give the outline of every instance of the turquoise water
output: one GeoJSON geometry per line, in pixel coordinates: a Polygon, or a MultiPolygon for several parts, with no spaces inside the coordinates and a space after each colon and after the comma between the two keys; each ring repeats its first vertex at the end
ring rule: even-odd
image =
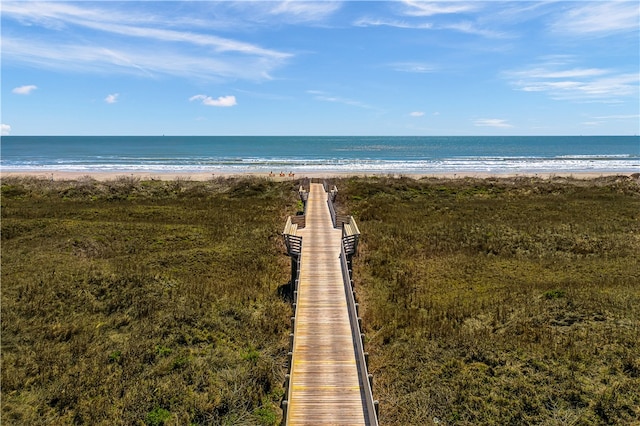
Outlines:
{"type": "Polygon", "coordinates": [[[275,137],[183,137],[171,136],[125,137],[94,137],[2,136],[1,141],[1,156],[0,167],[5,171],[153,172],[160,173],[183,172],[287,172],[428,173],[485,172],[491,173],[640,172],[640,138],[636,136],[508,137],[275,137]]]}

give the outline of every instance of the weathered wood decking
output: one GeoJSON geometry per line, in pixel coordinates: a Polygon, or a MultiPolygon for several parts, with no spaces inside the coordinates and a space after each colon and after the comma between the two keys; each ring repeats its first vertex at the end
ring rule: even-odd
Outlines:
{"type": "Polygon", "coordinates": [[[287,425],[369,425],[364,405],[364,398],[359,375],[347,305],[340,260],[341,239],[342,233],[340,229],[334,229],[327,205],[327,197],[321,184],[312,184],[306,206],[306,228],[296,230],[303,238],[295,327],[295,336],[291,374],[291,394],[287,416],[287,425]]]}

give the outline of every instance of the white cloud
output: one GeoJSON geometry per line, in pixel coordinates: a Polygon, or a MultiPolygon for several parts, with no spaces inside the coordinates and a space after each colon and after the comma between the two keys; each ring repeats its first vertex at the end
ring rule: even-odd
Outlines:
{"type": "Polygon", "coordinates": [[[0,131],[2,136],[6,136],[10,135],[11,130],[11,126],[7,124],[2,123],[0,126],[0,131]]]}
{"type": "Polygon", "coordinates": [[[127,10],[123,12],[113,8],[102,8],[80,7],[60,2],[33,3],[29,2],[11,2],[3,5],[3,14],[16,17],[21,20],[30,21],[34,24],[40,24],[44,21],[52,21],[63,27],[68,24],[89,28],[123,36],[144,38],[164,42],[177,42],[213,48],[220,52],[231,52],[277,58],[288,58],[290,54],[268,49],[249,43],[222,37],[194,32],[192,28],[188,28],[183,31],[172,29],[175,24],[173,17],[167,17],[163,19],[159,16],[150,17],[149,13],[139,14],[127,10]]]}
{"type": "Polygon", "coordinates": [[[280,60],[243,55],[226,55],[220,56],[186,52],[180,49],[167,48],[160,56],[155,51],[134,46],[104,47],[60,43],[55,48],[40,41],[15,40],[8,37],[2,37],[3,62],[7,57],[46,69],[80,72],[91,72],[107,74],[119,73],[141,75],[147,77],[154,77],[159,74],[218,81],[229,79],[242,79],[256,81],[271,79],[270,72],[282,64],[280,60]]]}
{"type": "Polygon", "coordinates": [[[470,21],[461,21],[463,22],[454,23],[442,26],[437,29],[453,30],[468,34],[477,35],[488,38],[505,38],[509,36],[506,33],[485,29],[479,27],[474,23],[470,21]]]}
{"type": "Polygon", "coordinates": [[[566,70],[554,70],[543,68],[535,68],[520,72],[515,72],[512,74],[516,76],[520,75],[527,78],[551,79],[566,78],[577,78],[592,77],[606,74],[610,71],[603,69],[597,69],[593,68],[587,69],[575,69],[577,68],[566,70]]]}
{"type": "Polygon", "coordinates": [[[604,116],[594,117],[594,118],[602,120],[640,120],[640,114],[632,114],[628,115],[614,115],[604,116]]]}
{"type": "Polygon", "coordinates": [[[640,28],[640,4],[636,1],[591,1],[585,2],[566,3],[569,7],[576,6],[567,10],[558,17],[556,21],[552,23],[551,29],[555,31],[577,35],[596,36],[605,36],[617,33],[631,31],[638,31],[640,28]]]}
{"type": "Polygon", "coordinates": [[[341,3],[334,1],[308,1],[286,0],[279,3],[268,12],[272,15],[281,15],[294,20],[294,22],[300,22],[319,21],[323,20],[341,8],[341,3]]]}
{"type": "Polygon", "coordinates": [[[110,94],[104,99],[106,103],[111,104],[116,103],[118,100],[119,94],[117,93],[113,94],[110,94]]]}
{"type": "Polygon", "coordinates": [[[432,15],[449,14],[456,14],[475,11],[478,7],[477,2],[474,4],[469,4],[461,2],[450,2],[446,4],[429,2],[416,2],[410,1],[405,3],[408,7],[400,11],[401,19],[385,17],[374,17],[368,16],[360,18],[353,23],[354,26],[365,27],[386,26],[395,28],[408,29],[448,31],[454,31],[489,38],[505,38],[510,36],[507,33],[485,28],[480,24],[468,18],[451,18],[454,19],[461,19],[457,22],[451,22],[436,18],[438,17],[431,18],[432,15]],[[424,21],[428,17],[431,21],[424,21]]]}
{"type": "Polygon", "coordinates": [[[313,90],[308,90],[307,93],[314,95],[314,99],[321,101],[330,102],[334,102],[365,109],[375,109],[375,108],[365,103],[352,99],[334,96],[321,91],[313,90]]]}
{"type": "Polygon", "coordinates": [[[506,72],[502,74],[515,89],[527,92],[545,92],[553,99],[560,100],[602,102],[608,103],[620,102],[625,98],[637,96],[639,92],[640,75],[636,72],[625,72],[613,69],[597,68],[576,68],[572,63],[572,58],[568,57],[556,56],[541,64],[535,65],[527,69],[506,72]]]}
{"type": "Polygon", "coordinates": [[[271,71],[283,65],[293,54],[263,47],[256,44],[211,34],[211,25],[204,27],[187,18],[176,20],[171,12],[172,8],[148,8],[145,2],[133,2],[133,7],[126,6],[126,10],[111,2],[79,3],[73,4],[58,2],[9,2],[3,5],[3,19],[12,19],[26,26],[39,26],[55,30],[49,38],[36,38],[37,31],[26,31],[22,37],[2,36],[3,62],[16,61],[50,69],[61,69],[69,71],[112,73],[133,73],[149,77],[165,74],[211,80],[232,79],[269,80],[271,71]],[[82,37],[77,37],[78,31],[82,31],[82,37]],[[94,30],[89,32],[82,28],[94,30]]]}
{"type": "Polygon", "coordinates": [[[403,2],[407,7],[404,13],[411,16],[430,16],[442,14],[453,14],[469,12],[477,10],[479,6],[477,2],[450,1],[446,2],[432,2],[408,0],[404,0],[403,2]]]}
{"type": "Polygon", "coordinates": [[[478,119],[474,121],[474,125],[480,127],[484,127],[505,128],[510,128],[514,127],[511,124],[507,123],[507,120],[501,119],[478,119]]]}
{"type": "Polygon", "coordinates": [[[626,115],[622,114],[620,115],[613,115],[601,116],[589,117],[589,121],[582,122],[584,125],[593,126],[598,126],[610,124],[617,124],[622,122],[631,121],[637,124],[640,119],[640,114],[630,114],[626,115]]]}
{"type": "Polygon", "coordinates": [[[237,105],[236,97],[231,95],[227,96],[221,96],[216,99],[205,95],[200,94],[191,97],[188,101],[201,101],[203,105],[209,106],[224,107],[229,107],[237,105]]]}
{"type": "Polygon", "coordinates": [[[25,86],[20,86],[13,89],[11,93],[23,95],[28,95],[33,91],[37,89],[37,85],[23,85],[25,86]]]}
{"type": "Polygon", "coordinates": [[[421,111],[415,111],[408,114],[412,117],[421,117],[425,115],[425,113],[421,111]]]}
{"type": "Polygon", "coordinates": [[[417,73],[428,73],[436,71],[436,67],[432,65],[427,63],[415,62],[398,62],[389,64],[389,66],[396,71],[404,72],[417,73]]]}
{"type": "Polygon", "coordinates": [[[402,20],[391,19],[381,18],[374,18],[364,17],[366,18],[361,18],[354,22],[353,25],[359,27],[366,27],[385,26],[397,28],[408,29],[433,29],[434,27],[432,23],[412,23],[402,20]]]}

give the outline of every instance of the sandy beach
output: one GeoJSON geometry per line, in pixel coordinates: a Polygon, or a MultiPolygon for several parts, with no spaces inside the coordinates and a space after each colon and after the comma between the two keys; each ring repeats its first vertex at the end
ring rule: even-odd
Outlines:
{"type": "Polygon", "coordinates": [[[284,176],[279,173],[250,172],[239,174],[213,171],[209,173],[198,172],[194,173],[187,172],[183,173],[115,172],[88,172],[47,170],[49,171],[0,171],[0,178],[23,176],[45,179],[62,180],[77,180],[83,178],[89,178],[101,181],[113,180],[122,177],[132,177],[144,180],[182,180],[204,181],[214,178],[244,177],[249,176],[268,178],[278,181],[305,178],[342,178],[352,176],[364,177],[371,176],[393,176],[398,177],[403,176],[418,179],[428,177],[456,179],[461,178],[502,178],[525,177],[536,177],[546,179],[554,177],[570,177],[578,179],[593,179],[606,176],[627,176],[636,175],[636,173],[604,172],[605,173],[579,172],[535,173],[490,173],[461,171],[457,173],[406,173],[402,174],[392,173],[372,173],[326,172],[284,173],[284,176]]]}

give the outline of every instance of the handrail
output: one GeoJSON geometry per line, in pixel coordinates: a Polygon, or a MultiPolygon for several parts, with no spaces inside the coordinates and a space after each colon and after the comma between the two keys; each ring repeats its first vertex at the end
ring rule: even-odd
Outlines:
{"type": "Polygon", "coordinates": [[[337,216],[333,201],[332,201],[330,196],[328,196],[327,201],[328,206],[332,222],[334,228],[336,228],[337,222],[336,220],[337,216]]]}
{"type": "Polygon", "coordinates": [[[337,214],[334,204],[336,197],[337,193],[337,189],[334,185],[333,189],[329,190],[325,180],[325,192],[327,192],[327,202],[331,217],[333,226],[335,228],[343,226],[340,224],[339,217],[337,214]]]}
{"type": "Polygon", "coordinates": [[[300,224],[294,222],[300,221],[304,221],[304,217],[300,216],[296,216],[296,218],[302,218],[300,219],[292,219],[291,215],[287,219],[282,235],[289,255],[292,256],[299,256],[301,252],[302,237],[295,234],[300,224]]]}
{"type": "Polygon", "coordinates": [[[352,216],[348,216],[347,220],[342,223],[342,239],[344,248],[346,252],[347,256],[351,256],[356,253],[359,240],[360,236],[360,232],[355,220],[352,216]]]}
{"type": "Polygon", "coordinates": [[[349,269],[349,263],[344,245],[342,245],[340,256],[344,285],[347,301],[347,305],[356,355],[358,369],[364,393],[365,412],[368,418],[370,425],[378,426],[378,401],[373,399],[373,376],[368,373],[367,358],[364,351],[364,334],[360,328],[361,320],[358,316],[358,310],[355,301],[355,292],[353,289],[352,273],[349,269]]]}
{"type": "Polygon", "coordinates": [[[289,335],[289,349],[287,354],[288,362],[288,374],[285,375],[285,381],[284,385],[285,391],[285,398],[282,400],[281,407],[283,411],[283,425],[288,425],[289,402],[291,401],[292,393],[291,377],[293,369],[295,352],[294,350],[295,344],[297,323],[296,319],[297,313],[297,299],[300,275],[300,264],[301,256],[296,256],[295,259],[292,255],[292,274],[294,274],[293,269],[295,269],[295,279],[292,275],[292,315],[290,319],[291,323],[291,331],[289,335]]]}
{"type": "Polygon", "coordinates": [[[292,387],[290,382],[294,361],[295,334],[296,324],[297,304],[300,275],[300,269],[302,246],[302,236],[295,235],[298,227],[304,227],[305,223],[305,215],[288,217],[282,234],[291,260],[291,265],[290,296],[292,304],[291,331],[289,336],[288,367],[288,374],[285,375],[285,382],[284,384],[286,397],[282,402],[284,424],[287,424],[288,406],[291,397],[292,387]]]}
{"type": "Polygon", "coordinates": [[[306,212],[306,204],[308,200],[309,194],[310,189],[308,183],[305,187],[304,183],[299,186],[298,193],[300,198],[304,205],[305,210],[306,212]]]}
{"type": "Polygon", "coordinates": [[[305,228],[306,224],[306,216],[304,215],[296,215],[294,216],[290,216],[289,220],[290,218],[291,223],[297,225],[297,228],[300,229],[305,228]]]}

